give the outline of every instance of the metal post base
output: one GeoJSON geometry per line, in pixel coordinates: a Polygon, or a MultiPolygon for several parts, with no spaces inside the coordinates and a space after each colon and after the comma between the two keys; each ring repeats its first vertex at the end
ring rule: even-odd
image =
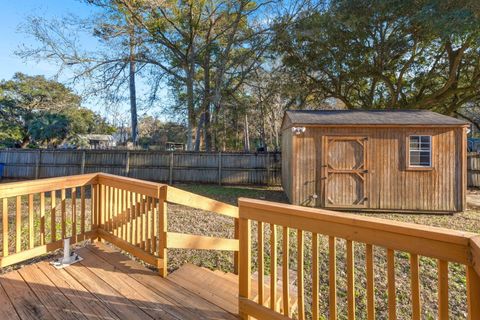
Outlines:
{"type": "Polygon", "coordinates": [[[81,261],[83,260],[83,258],[72,252],[68,259],[66,259],[63,257],[55,260],[50,263],[57,269],[62,269],[68,266],[81,261]]]}

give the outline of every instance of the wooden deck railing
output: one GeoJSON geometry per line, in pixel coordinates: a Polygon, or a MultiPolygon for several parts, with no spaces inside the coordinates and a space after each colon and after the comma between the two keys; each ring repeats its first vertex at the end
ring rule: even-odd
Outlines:
{"type": "Polygon", "coordinates": [[[167,226],[167,204],[173,203],[212,212],[234,218],[237,232],[238,230],[238,208],[233,206],[162,184],[101,173],[0,184],[0,200],[2,211],[2,243],[3,253],[0,259],[0,267],[4,267],[48,253],[62,247],[62,238],[71,237],[71,243],[87,239],[105,240],[149,264],[158,267],[161,275],[166,277],[168,260],[167,249],[175,248],[221,250],[234,251],[234,267],[238,270],[238,232],[235,239],[228,239],[170,232],[167,226]]]}
{"type": "Polygon", "coordinates": [[[467,278],[468,311],[469,319],[480,319],[480,237],[476,234],[378,219],[322,210],[249,199],[239,199],[240,229],[240,257],[239,308],[242,318],[254,317],[258,319],[292,319],[292,313],[289,303],[290,285],[288,279],[291,262],[288,253],[292,247],[289,241],[289,230],[296,229],[296,240],[297,288],[298,308],[296,316],[300,319],[304,319],[306,306],[304,279],[305,234],[309,232],[312,240],[311,251],[312,267],[310,295],[312,319],[320,318],[319,310],[319,252],[318,239],[322,236],[328,237],[329,293],[329,319],[337,319],[337,260],[336,247],[337,239],[344,239],[346,246],[346,279],[347,315],[348,319],[355,319],[356,309],[355,300],[356,294],[354,272],[356,265],[354,258],[354,243],[365,243],[366,295],[366,315],[361,318],[375,319],[375,293],[373,247],[385,248],[387,260],[388,319],[397,319],[397,308],[395,270],[395,251],[402,251],[408,253],[410,258],[410,284],[411,314],[413,319],[421,319],[421,308],[419,270],[419,255],[437,259],[438,277],[438,319],[445,319],[449,318],[448,293],[449,289],[448,276],[448,266],[450,262],[463,264],[466,268],[467,278]],[[270,297],[266,303],[265,280],[266,260],[264,228],[267,224],[270,230],[268,260],[277,262],[277,226],[282,227],[282,271],[281,289],[283,309],[277,303],[278,263],[269,263],[269,285],[270,297]],[[251,285],[252,281],[252,236],[257,242],[255,255],[258,270],[257,293],[253,298],[251,285]],[[252,220],[257,228],[256,234],[252,234],[252,220]]]}
{"type": "Polygon", "coordinates": [[[230,239],[170,232],[166,232],[166,248],[198,249],[234,251],[234,272],[238,274],[239,240],[239,218],[238,207],[221,202],[202,196],[169,186],[166,199],[167,203],[172,203],[186,206],[192,208],[203,210],[230,217],[234,219],[234,239],[230,239]]]}
{"type": "Polygon", "coordinates": [[[164,223],[165,209],[166,185],[105,174],[98,174],[98,225],[98,239],[104,239],[145,262],[159,268],[163,275],[166,271],[166,262],[164,234],[166,227],[164,223]]]}
{"type": "Polygon", "coordinates": [[[96,199],[94,195],[98,179],[96,174],[83,175],[4,184],[0,184],[0,198],[2,210],[2,256],[0,260],[0,267],[5,267],[55,250],[63,246],[62,238],[71,237],[71,243],[95,237],[97,233],[97,226],[95,208],[96,199]]]}
{"type": "Polygon", "coordinates": [[[2,251],[0,267],[11,265],[61,248],[63,238],[70,237],[73,243],[87,239],[102,239],[112,243],[147,263],[157,266],[162,276],[167,276],[168,248],[183,248],[231,251],[235,253],[235,269],[240,266],[239,291],[239,310],[243,318],[250,316],[260,319],[289,319],[293,317],[291,301],[297,300],[295,317],[304,320],[308,302],[314,320],[320,318],[319,297],[319,239],[323,236],[328,238],[329,319],[337,319],[337,239],[345,239],[346,253],[346,294],[348,319],[354,319],[356,311],[355,299],[356,295],[354,269],[359,267],[354,260],[355,242],[365,246],[366,302],[366,319],[375,319],[375,276],[374,247],[385,248],[387,264],[388,318],[395,319],[397,315],[396,282],[395,277],[396,251],[407,252],[410,258],[410,297],[412,319],[420,319],[421,313],[419,257],[424,256],[437,260],[438,280],[438,319],[447,319],[449,314],[449,290],[448,267],[450,262],[465,265],[466,272],[468,315],[471,320],[480,318],[480,235],[470,233],[363,217],[341,213],[256,200],[239,199],[239,208],[166,185],[100,173],[4,184],[0,184],[2,251]],[[235,239],[228,239],[169,232],[167,225],[167,205],[173,203],[217,213],[235,219],[235,239]],[[296,247],[297,299],[290,299],[289,267],[293,265],[289,253],[292,247],[296,247]],[[305,258],[307,254],[312,259],[310,299],[305,299],[305,258]],[[257,289],[252,291],[252,235],[257,243],[255,254],[258,272],[257,289]],[[278,260],[277,245],[280,238],[282,243],[281,285],[279,285],[278,263],[268,263],[278,260]],[[290,230],[296,230],[296,243],[290,243],[290,230]],[[307,234],[312,241],[311,248],[303,245],[307,234]],[[255,235],[252,234],[252,220],[257,228],[255,235]],[[269,284],[265,285],[267,269],[270,276],[269,284]],[[269,238],[265,237],[266,229],[270,229],[269,238]],[[282,233],[278,234],[277,227],[281,227],[282,233]]]}

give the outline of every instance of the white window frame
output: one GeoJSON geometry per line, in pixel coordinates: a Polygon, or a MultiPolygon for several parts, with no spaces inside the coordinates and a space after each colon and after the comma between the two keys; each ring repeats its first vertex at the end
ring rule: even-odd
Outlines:
{"type": "Polygon", "coordinates": [[[418,169],[431,169],[433,166],[433,155],[432,157],[433,150],[432,145],[433,147],[433,136],[429,135],[420,134],[416,134],[414,135],[409,135],[407,141],[408,145],[408,166],[409,168],[418,169]],[[411,146],[411,138],[413,137],[418,137],[421,144],[422,137],[428,137],[429,139],[429,150],[428,148],[429,156],[429,165],[413,164],[411,162],[411,152],[413,151],[420,152],[424,152],[428,150],[421,149],[421,147],[418,149],[412,149],[411,146]]]}

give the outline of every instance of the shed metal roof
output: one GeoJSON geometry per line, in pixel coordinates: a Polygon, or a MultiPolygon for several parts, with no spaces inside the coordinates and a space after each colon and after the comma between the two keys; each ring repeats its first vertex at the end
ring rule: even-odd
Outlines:
{"type": "Polygon", "coordinates": [[[283,129],[294,125],[316,125],[320,126],[325,125],[340,125],[379,126],[396,126],[400,125],[415,126],[429,125],[438,126],[461,126],[468,125],[468,122],[427,110],[291,110],[286,111],[283,123],[283,129]]]}

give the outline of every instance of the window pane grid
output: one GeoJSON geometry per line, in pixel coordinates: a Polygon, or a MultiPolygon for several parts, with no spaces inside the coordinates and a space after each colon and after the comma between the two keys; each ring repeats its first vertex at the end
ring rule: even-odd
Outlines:
{"type": "Polygon", "coordinates": [[[409,146],[410,148],[409,152],[410,158],[409,165],[416,167],[431,167],[431,136],[410,136],[409,146]]]}

